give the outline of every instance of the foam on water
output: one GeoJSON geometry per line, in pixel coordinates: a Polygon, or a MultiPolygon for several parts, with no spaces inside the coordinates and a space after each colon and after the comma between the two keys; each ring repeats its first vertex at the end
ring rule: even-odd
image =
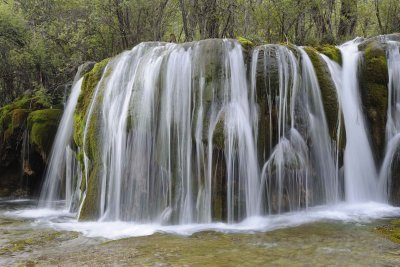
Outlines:
{"type": "Polygon", "coordinates": [[[57,218],[63,216],[69,216],[73,214],[68,211],[69,210],[61,210],[45,208],[41,209],[35,208],[31,208],[29,209],[25,209],[13,211],[7,211],[2,214],[6,216],[7,217],[22,218],[29,219],[47,219],[45,220],[57,218]]]}
{"type": "Polygon", "coordinates": [[[178,235],[191,235],[198,232],[207,231],[213,231],[227,233],[243,233],[266,232],[321,221],[325,222],[344,223],[368,223],[374,220],[384,218],[400,216],[400,208],[381,203],[371,202],[359,204],[351,204],[342,203],[330,206],[320,206],[311,208],[307,210],[276,215],[271,215],[263,217],[259,216],[250,217],[239,223],[232,224],[222,223],[192,224],[173,225],[151,224],[139,224],[131,222],[114,221],[112,222],[78,222],[68,210],[30,209],[5,212],[3,216],[15,218],[34,219],[32,227],[49,227],[57,230],[66,231],[74,231],[79,232],[85,236],[93,238],[104,238],[114,240],[130,237],[148,236],[157,233],[162,233],[178,235]]]}

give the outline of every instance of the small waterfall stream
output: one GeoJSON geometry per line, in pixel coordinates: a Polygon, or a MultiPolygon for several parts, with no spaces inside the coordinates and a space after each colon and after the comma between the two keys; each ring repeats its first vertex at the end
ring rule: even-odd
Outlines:
{"type": "Polygon", "coordinates": [[[54,141],[53,148],[50,159],[41,193],[39,205],[42,206],[54,206],[54,201],[58,199],[62,188],[65,187],[66,208],[70,206],[72,198],[72,185],[71,178],[73,174],[69,170],[66,176],[65,172],[70,169],[72,160],[70,144],[73,131],[73,116],[80,92],[83,79],[82,77],[72,88],[70,97],[67,103],[54,141]],[[63,179],[67,179],[67,181],[63,181],[63,179]]]}
{"type": "Polygon", "coordinates": [[[377,191],[377,182],[378,184],[377,171],[373,157],[368,135],[365,124],[365,119],[363,114],[359,92],[358,71],[358,67],[360,58],[360,54],[357,41],[351,41],[339,47],[342,53],[343,63],[343,67],[341,75],[342,87],[338,88],[341,104],[343,111],[344,121],[346,129],[346,146],[344,154],[344,166],[345,196],[347,201],[352,202],[361,202],[365,201],[378,200],[377,191]]]}
{"type": "Polygon", "coordinates": [[[389,41],[387,49],[388,73],[389,74],[388,95],[388,108],[386,128],[386,151],[384,160],[380,172],[381,190],[387,199],[392,183],[391,179],[392,175],[392,164],[400,147],[400,63],[400,42],[389,41]]]}

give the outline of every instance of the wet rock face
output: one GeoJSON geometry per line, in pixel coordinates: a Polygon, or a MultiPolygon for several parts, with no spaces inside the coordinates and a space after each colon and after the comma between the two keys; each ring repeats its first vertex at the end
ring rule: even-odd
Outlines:
{"type": "Polygon", "coordinates": [[[374,40],[368,43],[365,47],[361,45],[364,56],[360,69],[361,97],[368,126],[369,126],[371,141],[376,163],[381,164],[384,155],[385,143],[385,129],[387,118],[388,94],[388,74],[385,48],[384,44],[374,40]]]}

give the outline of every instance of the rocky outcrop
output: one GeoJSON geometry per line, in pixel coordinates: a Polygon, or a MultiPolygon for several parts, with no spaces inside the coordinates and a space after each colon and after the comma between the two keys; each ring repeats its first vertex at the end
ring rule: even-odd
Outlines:
{"type": "Polygon", "coordinates": [[[40,189],[42,175],[46,165],[61,114],[61,110],[50,107],[58,105],[59,97],[51,98],[45,91],[40,90],[32,92],[29,92],[24,96],[5,106],[0,109],[0,154],[1,158],[0,165],[0,196],[21,195],[28,195],[37,194],[40,189]]]}

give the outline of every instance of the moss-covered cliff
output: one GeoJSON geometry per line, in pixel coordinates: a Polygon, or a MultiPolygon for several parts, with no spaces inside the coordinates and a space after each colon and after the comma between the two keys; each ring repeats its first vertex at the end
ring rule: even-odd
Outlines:
{"type": "Polygon", "coordinates": [[[0,196],[21,195],[28,195],[36,193],[40,190],[41,177],[46,165],[61,114],[61,109],[50,108],[60,106],[60,98],[54,98],[47,92],[42,89],[28,93],[0,109],[0,196]]]}

